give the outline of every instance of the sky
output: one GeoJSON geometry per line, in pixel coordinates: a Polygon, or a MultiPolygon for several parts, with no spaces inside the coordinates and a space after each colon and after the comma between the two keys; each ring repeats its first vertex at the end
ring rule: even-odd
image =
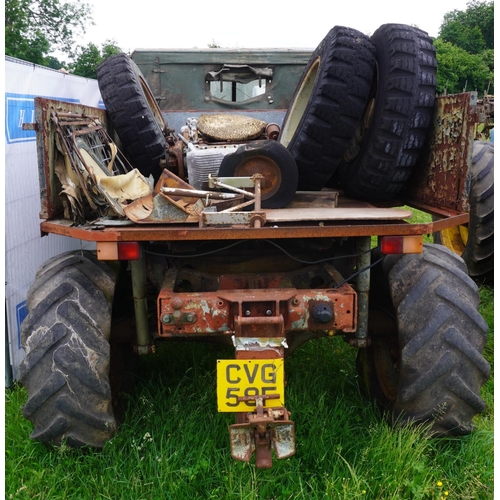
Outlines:
{"type": "Polygon", "coordinates": [[[415,0],[411,2],[403,0],[345,0],[341,2],[333,0],[294,2],[289,0],[253,1],[189,0],[185,2],[162,0],[141,0],[127,3],[122,0],[85,0],[91,6],[95,26],[88,26],[86,34],[80,44],[85,46],[91,41],[99,47],[107,40],[113,39],[122,50],[130,52],[137,48],[206,48],[212,42],[224,48],[315,48],[335,25],[350,27],[371,36],[381,24],[392,23],[416,25],[433,37],[437,36],[445,14],[456,9],[465,11],[468,0],[415,0]]]}

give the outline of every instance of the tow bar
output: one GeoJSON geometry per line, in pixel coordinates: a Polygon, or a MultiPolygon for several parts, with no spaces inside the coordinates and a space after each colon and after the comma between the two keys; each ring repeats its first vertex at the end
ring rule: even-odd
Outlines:
{"type": "MultiPolygon", "coordinates": [[[[231,455],[235,460],[250,461],[254,451],[256,468],[270,468],[272,464],[272,449],[278,459],[289,457],[295,453],[294,423],[290,420],[290,413],[284,406],[284,350],[287,345],[284,337],[232,337],[236,350],[236,360],[219,360],[217,370],[218,402],[219,411],[236,411],[236,423],[229,427],[231,455]]],[[[270,324],[282,331],[283,323],[279,325],[275,318],[267,318],[270,324]]],[[[253,318],[260,323],[264,318],[253,318]]]]}
{"type": "Polygon", "coordinates": [[[257,407],[256,411],[246,415],[246,423],[234,424],[229,427],[231,454],[234,460],[249,461],[255,451],[256,468],[272,468],[271,446],[278,459],[290,457],[295,453],[294,423],[290,420],[290,413],[284,407],[278,408],[263,408],[264,399],[276,399],[279,395],[259,395],[251,397],[237,399],[255,400],[257,407]]]}

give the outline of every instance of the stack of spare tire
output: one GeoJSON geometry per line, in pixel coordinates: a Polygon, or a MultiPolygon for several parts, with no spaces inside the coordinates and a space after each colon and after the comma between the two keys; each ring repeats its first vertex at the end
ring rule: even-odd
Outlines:
{"type": "Polygon", "coordinates": [[[423,31],[415,27],[398,24],[384,24],[370,37],[350,28],[335,26],[326,36],[313,53],[296,90],[284,120],[278,141],[286,146],[296,160],[299,174],[298,190],[320,190],[327,186],[339,186],[347,196],[369,200],[389,200],[398,194],[409,177],[423,147],[432,118],[435,96],[437,62],[431,38],[423,31]]]}

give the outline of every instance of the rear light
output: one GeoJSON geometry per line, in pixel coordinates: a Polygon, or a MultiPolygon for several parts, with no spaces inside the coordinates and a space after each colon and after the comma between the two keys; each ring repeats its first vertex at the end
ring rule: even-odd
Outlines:
{"type": "Polygon", "coordinates": [[[382,254],[401,254],[422,253],[423,249],[423,235],[413,235],[411,236],[385,236],[381,237],[379,246],[382,254]]]}
{"type": "Polygon", "coordinates": [[[97,256],[98,260],[136,260],[140,258],[140,246],[138,242],[97,242],[97,256]]]}

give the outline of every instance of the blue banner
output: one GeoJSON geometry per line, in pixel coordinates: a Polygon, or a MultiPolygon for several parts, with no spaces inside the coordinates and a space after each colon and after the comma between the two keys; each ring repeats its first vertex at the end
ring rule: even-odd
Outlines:
{"type": "MultiPolygon", "coordinates": [[[[22,130],[23,123],[35,123],[34,95],[7,93],[5,95],[5,117],[6,121],[5,126],[7,144],[22,142],[36,141],[36,132],[33,130],[22,130]]],[[[64,98],[58,97],[46,97],[46,98],[75,103],[80,103],[79,99],[64,98]]]]}

